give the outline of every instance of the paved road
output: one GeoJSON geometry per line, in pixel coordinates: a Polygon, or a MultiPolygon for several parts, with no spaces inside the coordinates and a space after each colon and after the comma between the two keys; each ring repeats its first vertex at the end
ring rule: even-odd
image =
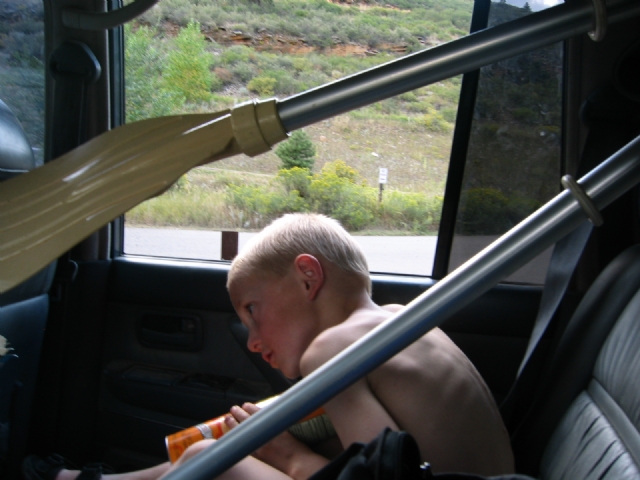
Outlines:
{"type": "MultiPolygon", "coordinates": [[[[126,227],[125,233],[125,253],[165,257],[192,259],[221,260],[221,233],[215,231],[126,227]]],[[[365,252],[371,272],[378,272],[423,275],[431,276],[437,239],[435,236],[354,236],[365,252]]],[[[493,236],[479,236],[475,237],[456,237],[451,256],[451,267],[455,268],[461,264],[497,238],[493,236]]],[[[551,251],[550,249],[509,277],[508,281],[543,283],[551,251]]],[[[239,235],[239,246],[240,250],[255,233],[241,233],[239,235]]]]}
{"type": "MultiPolygon", "coordinates": [[[[125,233],[125,252],[131,254],[141,254],[155,256],[194,259],[221,260],[221,233],[214,231],[126,227],[125,233]]],[[[367,257],[371,271],[395,273],[431,275],[436,244],[436,236],[355,236],[356,241],[361,245],[367,257]]],[[[240,233],[239,235],[239,250],[255,233],[240,233]]]]}

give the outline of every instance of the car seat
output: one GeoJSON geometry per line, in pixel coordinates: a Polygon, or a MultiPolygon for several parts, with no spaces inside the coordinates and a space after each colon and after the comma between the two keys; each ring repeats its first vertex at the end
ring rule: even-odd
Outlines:
{"type": "Polygon", "coordinates": [[[565,479],[587,480],[596,479],[640,479],[640,244],[626,249],[606,267],[587,292],[568,324],[550,363],[551,367],[539,387],[531,408],[512,437],[517,471],[546,480],[565,479]]]}
{"type": "MultiPolygon", "coordinates": [[[[0,358],[0,478],[17,478],[21,461],[26,452],[27,433],[30,419],[38,368],[49,304],[48,292],[54,275],[55,265],[50,265],[23,283],[0,295],[0,335],[6,339],[11,349],[0,358]]],[[[31,146],[20,124],[7,105],[0,100],[0,182],[15,176],[37,167],[31,146]]]]}

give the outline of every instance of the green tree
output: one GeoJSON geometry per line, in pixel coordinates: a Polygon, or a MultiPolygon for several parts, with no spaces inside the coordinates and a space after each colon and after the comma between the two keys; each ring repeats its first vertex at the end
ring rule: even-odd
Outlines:
{"type": "Polygon", "coordinates": [[[130,24],[125,24],[125,31],[126,44],[125,51],[126,85],[126,109],[127,121],[131,122],[153,117],[168,115],[175,113],[183,106],[185,100],[184,96],[178,93],[164,89],[161,80],[162,68],[166,60],[161,53],[155,46],[154,38],[155,32],[150,27],[142,26],[133,32],[130,24]]]}
{"type": "Polygon", "coordinates": [[[277,147],[275,153],[282,160],[282,169],[290,169],[294,167],[305,168],[311,170],[315,162],[316,148],[308,134],[300,129],[292,133],[289,139],[284,142],[277,147]]]}
{"type": "Polygon", "coordinates": [[[205,40],[200,30],[199,22],[190,21],[185,28],[181,29],[175,40],[175,48],[168,54],[167,65],[164,75],[164,79],[167,90],[182,94],[188,102],[201,102],[210,100],[212,90],[220,87],[222,83],[211,71],[214,60],[212,54],[205,50],[205,40]]]}

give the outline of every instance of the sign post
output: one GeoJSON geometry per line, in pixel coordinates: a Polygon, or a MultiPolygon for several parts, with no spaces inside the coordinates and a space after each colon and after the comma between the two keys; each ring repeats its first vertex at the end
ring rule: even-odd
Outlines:
{"type": "Polygon", "coordinates": [[[221,231],[221,260],[228,260],[230,261],[234,259],[238,252],[238,241],[239,235],[237,231],[221,231]]]}
{"type": "Polygon", "coordinates": [[[379,171],[379,203],[381,203],[383,194],[384,186],[387,182],[388,170],[387,168],[380,168],[379,171]]]}

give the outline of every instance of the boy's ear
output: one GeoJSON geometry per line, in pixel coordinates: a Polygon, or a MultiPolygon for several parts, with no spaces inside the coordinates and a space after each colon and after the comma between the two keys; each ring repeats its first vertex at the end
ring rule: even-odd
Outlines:
{"type": "Polygon", "coordinates": [[[317,258],[309,254],[302,254],[297,256],[294,262],[294,268],[297,276],[303,283],[310,300],[314,300],[316,297],[324,282],[324,272],[322,266],[317,258]]]}

